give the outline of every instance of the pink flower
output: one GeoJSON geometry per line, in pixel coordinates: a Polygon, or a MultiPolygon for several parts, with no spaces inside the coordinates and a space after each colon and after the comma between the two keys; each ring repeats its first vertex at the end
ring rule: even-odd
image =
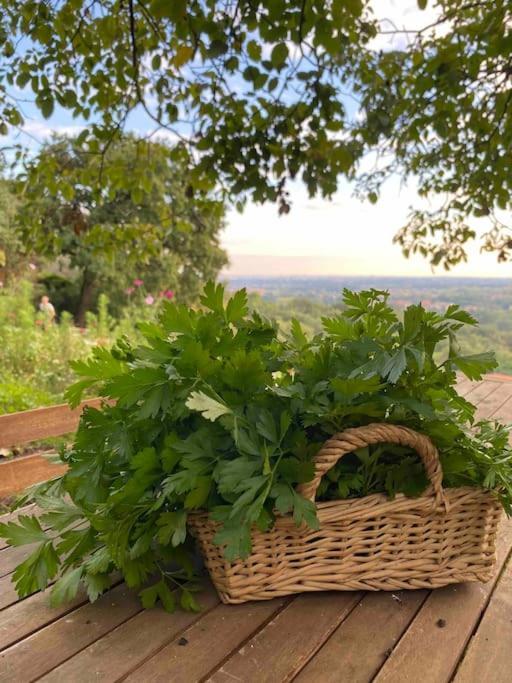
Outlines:
{"type": "Polygon", "coordinates": [[[144,281],[141,279],[137,278],[133,280],[133,284],[135,287],[139,287],[142,286],[144,281]]]}
{"type": "Polygon", "coordinates": [[[134,288],[135,287],[128,287],[125,291],[125,293],[129,296],[135,291],[134,288]]]}
{"type": "Polygon", "coordinates": [[[146,296],[144,300],[147,305],[152,305],[154,302],[154,297],[150,294],[146,296]]]}
{"type": "Polygon", "coordinates": [[[174,291],[170,290],[167,290],[163,292],[163,297],[164,297],[169,300],[173,299],[174,297],[174,291]]]}
{"type": "Polygon", "coordinates": [[[30,270],[35,271],[37,268],[37,266],[33,263],[29,263],[28,265],[30,270]]]}

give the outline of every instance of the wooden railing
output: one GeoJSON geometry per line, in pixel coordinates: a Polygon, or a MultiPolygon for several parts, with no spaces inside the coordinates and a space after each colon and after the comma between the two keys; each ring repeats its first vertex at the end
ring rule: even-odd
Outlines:
{"type": "MultiPolygon", "coordinates": [[[[19,446],[43,439],[62,436],[74,432],[77,427],[84,406],[99,407],[101,400],[97,398],[83,401],[76,409],[70,409],[68,405],[64,404],[21,412],[8,414],[0,416],[0,448],[19,446]]],[[[33,484],[61,474],[66,467],[61,464],[56,464],[51,462],[39,452],[24,456],[11,458],[0,461],[0,496],[7,496],[20,491],[33,484]]]]}

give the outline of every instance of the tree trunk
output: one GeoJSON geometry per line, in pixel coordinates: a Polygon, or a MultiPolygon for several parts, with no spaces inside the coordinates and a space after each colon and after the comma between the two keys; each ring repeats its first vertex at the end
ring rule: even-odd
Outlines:
{"type": "Polygon", "coordinates": [[[84,272],[78,305],[76,313],[76,324],[80,327],[85,327],[86,312],[91,309],[93,304],[96,286],[94,275],[86,269],[84,272]]]}

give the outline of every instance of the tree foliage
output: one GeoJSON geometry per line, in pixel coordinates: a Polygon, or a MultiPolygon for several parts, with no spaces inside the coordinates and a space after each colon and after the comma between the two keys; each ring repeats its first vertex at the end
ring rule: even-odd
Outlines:
{"type": "Polygon", "coordinates": [[[361,66],[361,83],[356,86],[361,95],[365,116],[358,132],[365,142],[377,147],[382,161],[379,170],[364,176],[362,185],[366,191],[375,192],[386,177],[395,172],[417,179],[420,195],[438,197],[433,208],[412,210],[407,224],[396,237],[407,255],[411,251],[428,255],[434,265],[441,263],[449,267],[465,258],[465,244],[475,237],[475,219],[484,219],[489,231],[484,235],[483,248],[496,252],[499,260],[508,260],[512,249],[512,238],[505,219],[512,206],[512,176],[510,172],[512,136],[512,34],[511,30],[512,8],[507,0],[482,0],[478,2],[463,0],[439,0],[432,4],[439,10],[438,18],[420,31],[401,33],[408,43],[405,49],[371,55],[361,66]]]}
{"type": "Polygon", "coordinates": [[[25,260],[23,253],[23,246],[19,237],[15,229],[15,218],[18,199],[13,191],[12,184],[7,181],[0,178],[0,281],[4,284],[18,273],[25,260]]]}
{"type": "MultiPolygon", "coordinates": [[[[59,106],[87,123],[78,140],[87,154],[102,156],[135,117],[153,130],[161,129],[177,143],[171,153],[190,169],[189,192],[218,183],[233,200],[276,201],[284,214],[290,210],[289,181],[301,178],[311,195],[332,196],[342,178],[360,177],[360,192],[375,202],[383,180],[396,173],[417,179],[420,194],[434,197],[433,210],[416,209],[397,238],[406,253],[416,250],[447,268],[465,257],[465,244],[475,236],[472,220],[481,217],[489,228],[483,245],[506,260],[512,246],[499,212],[511,208],[510,151],[511,131],[511,13],[509,0],[418,0],[418,7],[433,9],[435,18],[418,31],[402,30],[374,17],[369,0],[54,0],[50,2],[0,0],[3,65],[0,69],[0,130],[23,125],[23,98],[32,92],[41,114],[48,119],[59,106]],[[361,160],[376,152],[379,161],[370,172],[361,172],[361,160]],[[391,48],[379,49],[377,40],[390,33],[395,37],[391,48]]],[[[119,184],[132,180],[110,166],[119,184]]],[[[98,165],[96,180],[109,174],[98,165]]]]}
{"type": "Polygon", "coordinates": [[[81,322],[99,285],[116,288],[116,296],[135,279],[147,274],[155,286],[172,287],[185,302],[197,296],[204,280],[215,276],[227,260],[219,244],[218,234],[223,225],[224,205],[206,191],[196,191],[191,197],[186,190],[186,170],[168,157],[168,147],[163,143],[126,138],[112,143],[104,157],[86,154],[77,138],[56,138],[42,148],[38,156],[27,167],[26,174],[19,178],[19,186],[22,197],[18,213],[18,220],[26,248],[48,258],[65,258],[68,264],[80,272],[82,292],[77,314],[81,322]],[[98,173],[104,176],[101,187],[97,189],[95,182],[98,173]],[[145,165],[148,158],[152,161],[150,166],[145,165]]]}

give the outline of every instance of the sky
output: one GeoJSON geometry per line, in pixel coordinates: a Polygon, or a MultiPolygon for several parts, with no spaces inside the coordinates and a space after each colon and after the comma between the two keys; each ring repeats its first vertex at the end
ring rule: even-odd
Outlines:
{"type": "MultiPolygon", "coordinates": [[[[393,236],[406,221],[409,207],[422,205],[415,191],[414,182],[404,187],[396,177],[384,184],[378,204],[372,205],[353,197],[353,188],[345,182],[331,200],[310,199],[301,183],[294,183],[291,187],[292,209],[287,216],[279,216],[275,204],[257,205],[249,202],[242,214],[229,209],[221,241],[229,256],[230,264],[225,274],[248,275],[394,275],[412,276],[447,275],[442,268],[433,271],[427,261],[420,257],[405,259],[398,245],[393,244],[393,236]]],[[[390,20],[395,27],[419,28],[430,22],[436,16],[430,2],[425,11],[418,10],[417,0],[373,0],[373,7],[377,18],[390,20]]],[[[32,144],[51,135],[52,131],[76,135],[81,129],[80,121],[73,120],[67,112],[57,109],[50,121],[44,121],[35,108],[27,106],[27,121],[24,127],[25,134],[17,140],[32,144]]],[[[479,244],[468,249],[469,261],[454,268],[449,274],[455,276],[508,277],[512,275],[512,264],[498,264],[493,255],[480,253],[479,244]]],[[[379,37],[377,47],[390,46],[390,37],[379,37]]],[[[140,121],[134,120],[131,126],[139,132],[149,132],[140,128],[140,121]]]]}
{"type": "Polygon", "coordinates": [[[393,244],[393,236],[406,221],[409,204],[416,202],[417,207],[421,204],[413,188],[401,188],[397,179],[392,179],[384,186],[379,202],[375,205],[355,199],[349,186],[342,187],[331,201],[308,198],[306,191],[298,185],[292,192],[292,210],[287,216],[278,216],[277,207],[269,204],[261,206],[249,204],[242,215],[233,210],[228,213],[226,229],[222,237],[222,243],[229,253],[231,263],[225,274],[240,275],[381,275],[413,276],[446,275],[478,277],[509,277],[512,273],[512,264],[497,264],[495,256],[479,253],[479,244],[469,249],[468,263],[460,265],[448,273],[441,268],[433,270],[425,259],[418,257],[404,258],[398,245],[393,244]]]}
{"type": "MultiPolygon", "coordinates": [[[[231,258],[227,274],[240,275],[385,275],[414,276],[445,275],[472,277],[511,277],[512,264],[498,264],[493,254],[481,253],[478,243],[468,249],[468,263],[457,266],[448,273],[442,268],[432,269],[426,260],[419,256],[406,259],[398,245],[393,244],[393,235],[406,223],[409,207],[424,205],[415,192],[414,182],[404,187],[395,177],[384,185],[378,203],[374,205],[360,201],[353,196],[353,188],[345,184],[331,200],[309,199],[305,188],[297,184],[293,187],[291,212],[285,216],[279,216],[276,207],[269,205],[260,206],[249,204],[243,214],[230,210],[222,242],[231,258]]],[[[436,17],[431,2],[425,11],[418,10],[417,0],[374,0],[373,5],[376,16],[381,19],[388,19],[398,28],[414,29],[426,25],[436,17]]],[[[390,45],[391,38],[380,37],[378,47],[390,45]]]]}

